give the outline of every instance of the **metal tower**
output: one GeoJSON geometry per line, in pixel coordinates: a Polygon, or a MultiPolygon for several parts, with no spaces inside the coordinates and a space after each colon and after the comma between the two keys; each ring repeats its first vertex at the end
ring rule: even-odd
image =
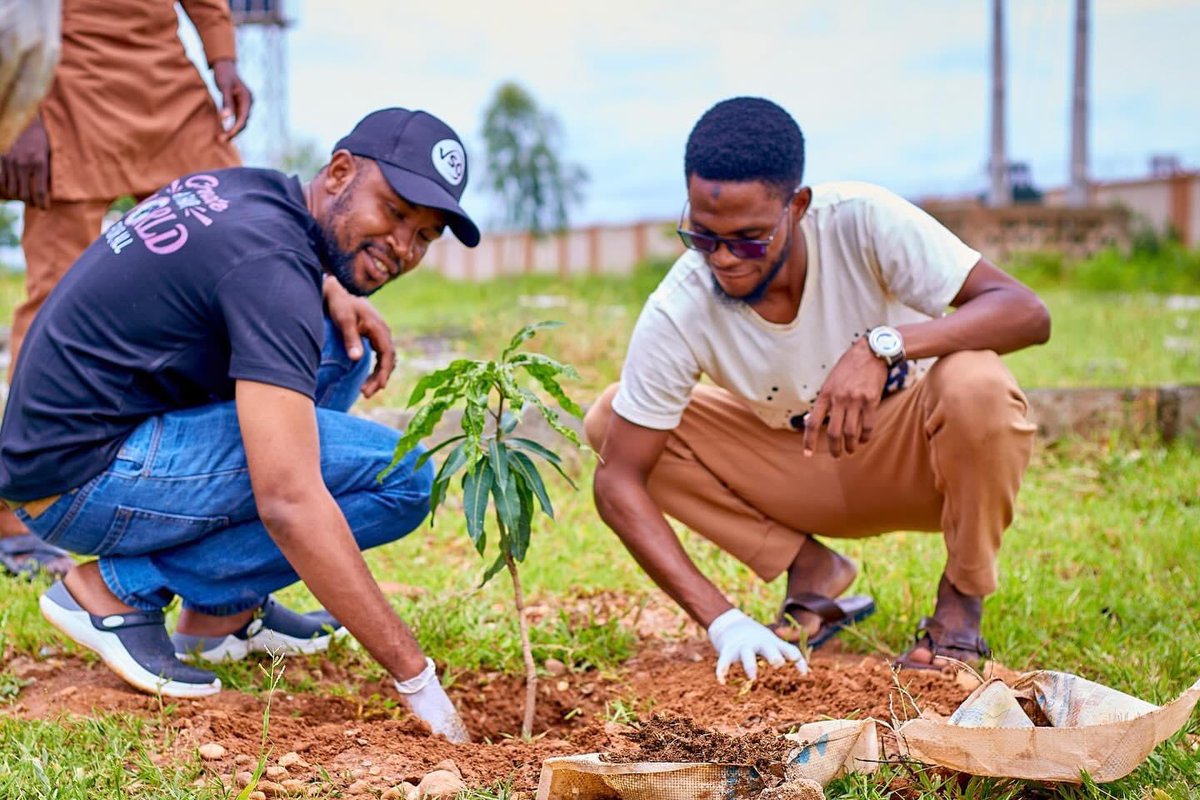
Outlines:
{"type": "Polygon", "coordinates": [[[991,128],[991,146],[989,164],[989,190],[987,196],[987,205],[997,207],[1009,205],[1012,201],[1011,186],[1009,182],[1006,140],[1006,90],[1004,4],[1003,0],[992,0],[991,128]]]}
{"type": "Polygon", "coordinates": [[[230,0],[232,18],[236,28],[239,72],[255,97],[248,126],[235,140],[246,166],[281,167],[288,151],[287,76],[285,32],[290,23],[284,12],[284,0],[230,0]]]}

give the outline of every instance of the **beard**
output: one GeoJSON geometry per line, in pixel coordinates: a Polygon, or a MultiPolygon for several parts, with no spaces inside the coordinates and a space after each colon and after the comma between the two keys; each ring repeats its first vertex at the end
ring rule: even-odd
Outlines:
{"type": "Polygon", "coordinates": [[[770,285],[778,276],[790,255],[792,243],[792,230],[789,226],[787,238],[779,256],[772,264],[766,275],[757,285],[746,294],[738,296],[729,294],[720,284],[715,275],[711,275],[712,287],[714,293],[721,303],[754,305],[763,299],[770,285]]]}
{"type": "Polygon", "coordinates": [[[355,175],[345,192],[334,198],[328,218],[318,224],[318,252],[321,263],[329,274],[333,275],[350,294],[360,297],[367,297],[382,287],[364,287],[356,282],[354,272],[354,263],[359,254],[366,251],[368,247],[366,242],[352,250],[345,250],[339,244],[338,232],[347,213],[348,197],[361,177],[361,173],[355,175]]]}

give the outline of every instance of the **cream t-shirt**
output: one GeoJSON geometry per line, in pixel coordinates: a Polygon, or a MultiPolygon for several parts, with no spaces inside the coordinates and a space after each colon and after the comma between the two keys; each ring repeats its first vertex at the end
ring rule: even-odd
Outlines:
{"type": "MultiPolygon", "coordinates": [[[[676,427],[701,374],[745,401],[767,426],[796,429],[835,363],[856,340],[877,324],[900,325],[942,316],[981,256],[921,209],[885,189],[865,183],[841,182],[813,186],[813,202],[801,221],[808,257],[806,281],[797,317],[784,325],[766,321],[746,304],[718,297],[702,254],[690,250],[680,257],[646,303],[634,329],[613,408],[621,417],[644,427],[666,430],[676,427]]],[[[901,387],[911,386],[932,366],[933,358],[907,362],[907,374],[897,376],[901,387]]]]}

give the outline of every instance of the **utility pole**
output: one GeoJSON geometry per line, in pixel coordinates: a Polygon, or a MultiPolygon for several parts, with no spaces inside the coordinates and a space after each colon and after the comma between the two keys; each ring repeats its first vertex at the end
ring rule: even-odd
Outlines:
{"type": "Polygon", "coordinates": [[[1070,183],[1067,193],[1067,205],[1074,207],[1086,207],[1089,201],[1088,156],[1088,72],[1089,0],[1076,0],[1075,7],[1073,92],[1071,118],[1071,168],[1070,183]]]}
{"type": "Polygon", "coordinates": [[[992,0],[992,62],[991,121],[991,154],[989,163],[990,185],[987,205],[995,207],[1011,204],[1012,198],[1008,174],[1005,135],[1005,61],[1003,0],[992,0]]]}

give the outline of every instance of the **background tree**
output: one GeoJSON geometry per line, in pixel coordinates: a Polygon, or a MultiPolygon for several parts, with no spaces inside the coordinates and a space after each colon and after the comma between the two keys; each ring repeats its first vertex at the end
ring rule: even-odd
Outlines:
{"type": "Polygon", "coordinates": [[[329,161],[329,154],[320,149],[314,141],[306,139],[291,142],[282,155],[280,163],[277,168],[289,175],[294,174],[304,181],[311,180],[317,173],[329,161]]]}
{"type": "Polygon", "coordinates": [[[565,228],[568,222],[568,208],[582,201],[582,187],[588,178],[582,166],[563,162],[560,157],[561,131],[558,120],[550,113],[539,108],[535,100],[525,89],[513,82],[506,82],[499,86],[485,114],[482,132],[486,147],[487,184],[503,205],[503,222],[510,227],[529,231],[536,235],[565,228]]]}

